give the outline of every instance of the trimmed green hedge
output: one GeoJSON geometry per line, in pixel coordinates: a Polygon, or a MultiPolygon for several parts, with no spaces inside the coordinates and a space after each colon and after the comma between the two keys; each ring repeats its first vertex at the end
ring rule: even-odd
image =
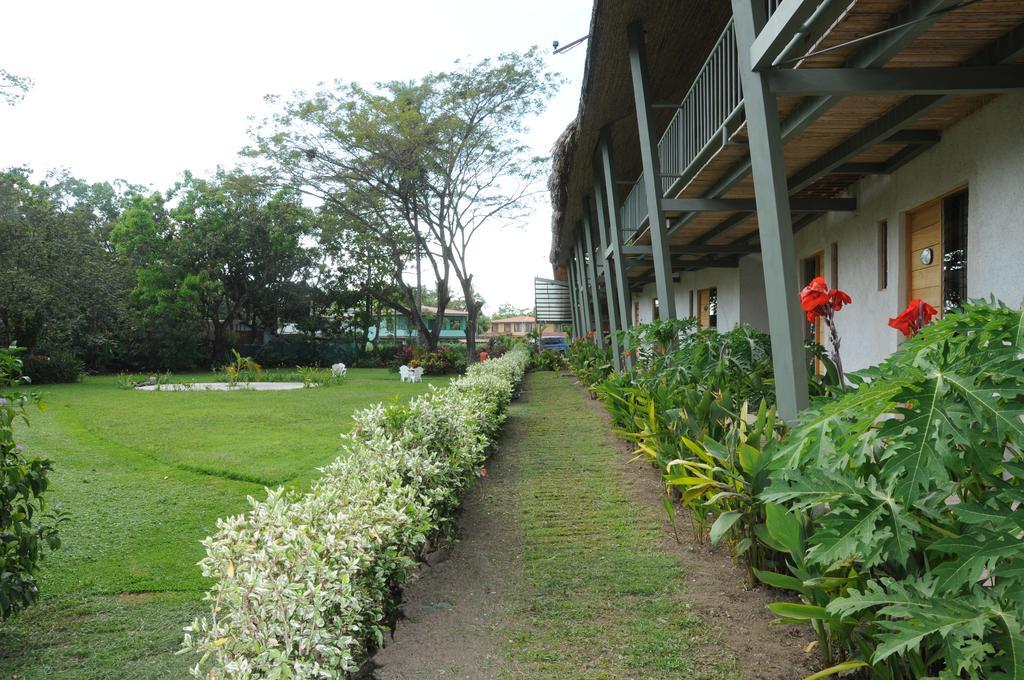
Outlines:
{"type": "Polygon", "coordinates": [[[345,677],[383,641],[399,588],[415,565],[415,557],[429,537],[442,531],[449,525],[465,488],[476,475],[505,418],[509,402],[515,396],[530,358],[524,347],[495,360],[471,366],[466,375],[407,404],[377,405],[356,414],[354,430],[345,438],[342,454],[305,495],[279,488],[268,492],[266,501],[253,500],[250,512],[218,521],[218,532],[204,541],[208,554],[200,564],[204,575],[216,580],[208,595],[212,612],[187,628],[184,649],[201,655],[193,675],[212,678],[287,677],[320,678],[345,677]]]}

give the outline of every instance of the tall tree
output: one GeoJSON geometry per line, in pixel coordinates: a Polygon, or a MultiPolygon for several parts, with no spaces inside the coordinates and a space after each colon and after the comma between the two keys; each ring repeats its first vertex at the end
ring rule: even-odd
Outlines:
{"type": "Polygon", "coordinates": [[[311,94],[296,92],[280,112],[254,131],[255,144],[250,153],[268,160],[294,184],[323,201],[326,208],[343,215],[350,225],[372,236],[389,261],[389,277],[400,294],[392,298],[372,289],[369,293],[412,320],[431,348],[436,346],[441,324],[428,324],[417,304],[418,288],[405,280],[410,264],[427,261],[437,292],[437,316],[441,319],[450,299],[449,280],[454,275],[466,301],[469,320],[466,337],[470,357],[475,357],[476,320],[481,312],[467,257],[472,238],[483,227],[514,221],[526,210],[528,197],[544,167],[541,159],[530,157],[522,138],[528,116],[541,110],[558,82],[546,72],[538,50],[522,54],[510,53],[449,72],[430,74],[415,82],[388,82],[369,90],[353,84],[337,83],[311,94]]]}
{"type": "Polygon", "coordinates": [[[102,367],[122,353],[121,342],[127,320],[127,294],[131,287],[131,270],[113,254],[108,239],[110,229],[133,187],[120,183],[89,184],[63,173],[52,174],[40,182],[31,181],[29,169],[15,168],[0,173],[0,306],[0,340],[5,346],[14,341],[40,353],[70,351],[92,368],[102,367]]]}
{"type": "Polygon", "coordinates": [[[308,241],[315,240],[318,224],[315,211],[303,205],[296,191],[279,188],[267,177],[220,170],[212,179],[200,179],[188,174],[170,193],[177,203],[168,210],[159,196],[138,200],[120,219],[112,237],[120,250],[135,261],[139,271],[135,297],[142,308],[164,319],[185,321],[194,306],[212,337],[212,361],[221,360],[227,349],[233,322],[243,320],[257,330],[276,329],[282,312],[308,305],[306,299],[297,303],[293,296],[310,294],[310,288],[304,284],[317,257],[308,241]]]}
{"type": "Polygon", "coordinates": [[[477,323],[483,304],[475,289],[468,256],[473,238],[482,228],[517,222],[529,209],[528,199],[546,165],[545,160],[531,155],[524,139],[527,119],[541,112],[559,84],[558,79],[546,71],[538,51],[534,49],[526,53],[505,53],[469,67],[430,77],[439,101],[438,108],[446,113],[435,128],[437,133],[431,165],[440,171],[429,177],[430,206],[437,208],[427,222],[434,243],[452,263],[453,272],[461,287],[468,315],[466,333],[467,349],[471,362],[476,358],[477,323]]]}

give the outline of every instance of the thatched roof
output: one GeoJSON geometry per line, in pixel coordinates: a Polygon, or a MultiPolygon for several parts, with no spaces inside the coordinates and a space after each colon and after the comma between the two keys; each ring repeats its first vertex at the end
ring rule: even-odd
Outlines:
{"type": "MultiPolygon", "coordinates": [[[[552,239],[550,259],[556,270],[568,260],[563,244],[572,243],[571,228],[582,217],[583,197],[593,194],[592,160],[602,128],[610,126],[617,181],[634,181],[641,173],[628,53],[627,25],[640,20],[646,31],[650,99],[652,103],[679,103],[731,16],[730,0],[595,0],[591,22],[578,116],[557,139],[552,152],[552,170],[548,183],[552,205],[552,239]]],[[[652,121],[659,136],[674,113],[671,109],[655,109],[652,121]]],[[[621,185],[620,200],[624,197],[627,186],[621,185]]]]}

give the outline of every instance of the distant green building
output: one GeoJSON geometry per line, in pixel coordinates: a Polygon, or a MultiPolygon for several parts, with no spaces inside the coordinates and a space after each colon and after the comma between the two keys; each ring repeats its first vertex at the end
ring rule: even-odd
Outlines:
{"type": "MultiPolygon", "coordinates": [[[[418,335],[418,328],[410,328],[409,320],[400,314],[391,314],[381,319],[379,327],[369,329],[369,341],[394,342],[402,343],[415,339],[418,335]]],[[[464,340],[468,319],[468,314],[465,310],[446,309],[443,318],[439,339],[444,342],[455,342],[464,340]]],[[[429,327],[433,329],[433,324],[437,322],[435,307],[423,306],[422,311],[429,327]]]]}

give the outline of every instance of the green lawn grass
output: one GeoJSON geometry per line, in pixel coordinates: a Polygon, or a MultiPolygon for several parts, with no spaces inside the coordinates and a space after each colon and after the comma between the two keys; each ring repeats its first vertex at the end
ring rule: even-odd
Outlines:
{"type": "MultiPolygon", "coordinates": [[[[200,540],[214,531],[217,518],[245,511],[248,496],[263,497],[263,486],[284,484],[305,487],[337,453],[340,434],[351,426],[351,413],[374,402],[407,399],[448,378],[427,378],[420,384],[401,383],[396,374],[380,369],[351,369],[342,385],[278,392],[143,392],[119,389],[116,377],[90,377],[75,385],[44,387],[48,410],[31,414],[31,427],[21,427],[17,436],[30,454],[50,458],[54,464],[48,501],[61,503],[71,517],[62,530],[63,548],[47,557],[40,575],[41,602],[0,627],[0,678],[181,678],[193,659],[175,654],[182,639],[182,627],[206,609],[201,597],[208,586],[195,564],[204,555],[200,540]]],[[[210,375],[181,376],[190,381],[223,379],[210,375]]]]}
{"type": "Polygon", "coordinates": [[[518,505],[523,534],[522,601],[516,616],[520,628],[509,635],[508,652],[512,668],[505,674],[507,678],[612,679],[623,678],[717,680],[735,680],[738,676],[735,661],[721,646],[713,626],[691,612],[686,602],[686,577],[675,558],[657,546],[663,533],[652,508],[636,503],[624,488],[620,473],[621,457],[599,412],[585,403],[583,393],[571,378],[548,372],[533,372],[524,390],[524,400],[513,406],[513,417],[521,419],[527,435],[502,452],[518,465],[518,505]]]}

